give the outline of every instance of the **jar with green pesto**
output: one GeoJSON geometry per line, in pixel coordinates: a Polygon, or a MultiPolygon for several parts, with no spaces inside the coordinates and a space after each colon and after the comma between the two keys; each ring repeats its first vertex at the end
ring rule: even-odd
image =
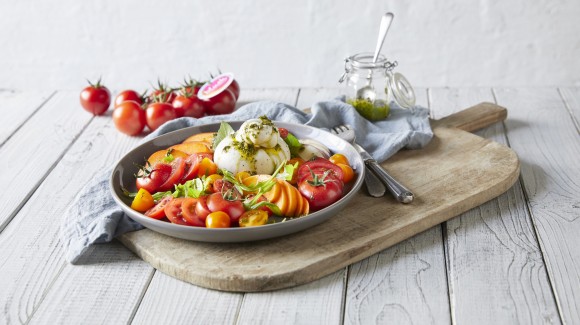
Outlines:
{"type": "Polygon", "coordinates": [[[382,120],[388,118],[390,111],[390,105],[392,101],[402,108],[412,108],[415,104],[415,95],[412,87],[405,77],[401,74],[392,70],[398,65],[396,61],[392,62],[388,61],[383,55],[379,55],[375,63],[373,61],[373,53],[359,53],[345,59],[345,71],[339,82],[344,83],[346,99],[346,102],[354,107],[358,113],[367,119],[373,121],[382,120]]]}

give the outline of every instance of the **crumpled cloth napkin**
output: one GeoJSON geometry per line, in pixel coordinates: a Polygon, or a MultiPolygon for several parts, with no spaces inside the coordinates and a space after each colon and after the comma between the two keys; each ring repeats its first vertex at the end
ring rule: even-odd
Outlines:
{"type": "MultiPolygon", "coordinates": [[[[410,149],[421,148],[429,142],[433,135],[428,118],[428,110],[421,107],[405,110],[392,103],[389,119],[372,123],[360,116],[353,107],[340,100],[333,100],[315,103],[311,108],[311,113],[306,113],[290,105],[269,101],[250,103],[227,115],[209,116],[200,119],[182,118],[168,122],[144,138],[143,142],[163,134],[182,128],[221,121],[245,120],[265,115],[274,120],[307,125],[327,129],[340,124],[346,124],[354,126],[357,142],[366,149],[378,162],[384,161],[404,147],[410,149]]],[[[61,228],[61,235],[67,261],[74,264],[85,254],[90,246],[94,244],[110,242],[113,238],[126,232],[144,229],[141,225],[126,216],[112,198],[109,189],[109,180],[112,170],[113,166],[97,173],[86,186],[82,189],[71,203],[64,216],[61,228]]]]}

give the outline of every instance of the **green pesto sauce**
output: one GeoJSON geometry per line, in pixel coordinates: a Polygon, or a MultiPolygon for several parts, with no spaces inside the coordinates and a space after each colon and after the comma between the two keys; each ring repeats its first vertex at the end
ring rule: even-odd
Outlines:
{"type": "Polygon", "coordinates": [[[348,99],[347,103],[353,106],[357,111],[361,115],[367,119],[374,121],[384,119],[388,117],[390,111],[390,107],[385,102],[381,101],[376,101],[374,103],[367,99],[358,98],[356,99],[348,99]]]}

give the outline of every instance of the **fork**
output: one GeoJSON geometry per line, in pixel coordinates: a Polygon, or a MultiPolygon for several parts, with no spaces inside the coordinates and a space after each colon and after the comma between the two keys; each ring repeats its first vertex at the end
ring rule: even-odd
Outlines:
{"type": "MultiPolygon", "coordinates": [[[[352,144],[359,153],[363,159],[366,167],[365,178],[367,189],[371,195],[377,197],[371,193],[371,187],[377,183],[376,178],[382,182],[398,202],[405,203],[409,203],[413,201],[414,197],[413,193],[395,179],[370,156],[366,150],[356,143],[356,136],[354,131],[349,125],[337,125],[331,129],[332,132],[344,140],[352,144]]],[[[384,195],[384,187],[382,192],[384,195]]]]}

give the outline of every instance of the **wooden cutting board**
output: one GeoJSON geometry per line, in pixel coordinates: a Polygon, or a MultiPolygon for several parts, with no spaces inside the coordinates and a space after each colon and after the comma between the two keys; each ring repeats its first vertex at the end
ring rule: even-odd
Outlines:
{"type": "Polygon", "coordinates": [[[166,236],[146,229],[122,235],[118,240],[158,270],[184,281],[211,289],[248,292],[272,290],[289,287],[313,281],[374,254],[496,197],[512,186],[519,176],[519,162],[515,152],[504,146],[465,131],[473,131],[504,119],[507,115],[506,109],[490,103],[483,103],[440,120],[431,121],[435,136],[428,146],[419,150],[403,150],[382,164],[392,175],[410,188],[416,195],[415,201],[408,205],[399,204],[389,195],[382,198],[372,198],[362,189],[345,210],[323,223],[305,231],[279,238],[247,243],[224,244],[193,242],[166,236]]]}

